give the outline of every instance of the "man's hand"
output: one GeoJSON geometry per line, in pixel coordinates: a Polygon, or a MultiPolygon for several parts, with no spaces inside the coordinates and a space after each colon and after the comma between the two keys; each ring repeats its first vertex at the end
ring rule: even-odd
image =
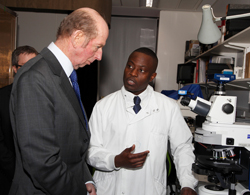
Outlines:
{"type": "Polygon", "coordinates": [[[122,152],[119,155],[115,156],[115,165],[116,167],[129,168],[135,168],[142,167],[144,163],[149,152],[148,150],[143,152],[134,154],[130,152],[134,151],[135,147],[135,145],[131,146],[133,147],[127,148],[122,152]]]}
{"type": "Polygon", "coordinates": [[[193,189],[186,187],[185,187],[181,189],[181,195],[197,195],[197,194],[193,189]]]}
{"type": "Polygon", "coordinates": [[[95,186],[91,183],[87,183],[86,186],[87,190],[89,194],[90,195],[96,195],[96,193],[95,186]]]}

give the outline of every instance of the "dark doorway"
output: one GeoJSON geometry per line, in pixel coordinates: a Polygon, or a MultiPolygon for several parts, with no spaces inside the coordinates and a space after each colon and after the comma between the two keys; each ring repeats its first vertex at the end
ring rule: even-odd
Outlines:
{"type": "Polygon", "coordinates": [[[84,106],[88,119],[89,119],[97,99],[98,78],[98,61],[94,61],[91,65],[86,65],[85,67],[77,69],[78,81],[80,89],[82,102],[84,106]]]}

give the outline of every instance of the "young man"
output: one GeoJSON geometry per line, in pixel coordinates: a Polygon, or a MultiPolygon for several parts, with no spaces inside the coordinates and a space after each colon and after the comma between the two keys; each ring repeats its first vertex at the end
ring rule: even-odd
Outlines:
{"type": "Polygon", "coordinates": [[[88,156],[89,164],[96,168],[94,177],[97,187],[98,195],[115,195],[120,194],[139,195],[161,195],[166,194],[167,189],[166,172],[166,157],[169,138],[171,147],[178,178],[182,187],[181,195],[196,195],[194,188],[197,182],[192,174],[191,167],[194,162],[194,158],[192,142],[192,135],[183,118],[176,102],[166,96],[154,91],[149,84],[156,76],[156,70],[158,62],[156,54],[148,48],[139,48],[130,55],[124,71],[123,81],[124,85],[121,90],[113,93],[96,103],[91,116],[90,121],[91,138],[88,156]]]}
{"type": "Polygon", "coordinates": [[[57,35],[57,40],[49,45],[48,48],[44,48],[39,55],[27,63],[17,74],[14,82],[11,96],[10,107],[11,122],[13,129],[15,146],[17,155],[16,171],[9,195],[16,194],[20,195],[29,194],[71,195],[96,195],[95,188],[85,158],[89,144],[90,134],[84,110],[79,97],[79,88],[77,89],[76,75],[75,70],[102,58],[102,48],[105,44],[109,32],[107,24],[100,14],[94,10],[89,8],[81,8],[76,10],[69,15],[61,22],[57,35]]]}
{"type": "MultiPolygon", "coordinates": [[[[9,111],[9,103],[12,86],[12,84],[4,87],[0,89],[0,155],[0,191],[2,195],[8,195],[14,174],[15,168],[15,152],[13,138],[13,134],[11,126],[9,111]]],[[[15,74],[17,73],[18,69],[22,67],[26,62],[35,57],[38,53],[33,47],[29,46],[20,46],[15,49],[12,53],[12,66],[15,74]]]]}

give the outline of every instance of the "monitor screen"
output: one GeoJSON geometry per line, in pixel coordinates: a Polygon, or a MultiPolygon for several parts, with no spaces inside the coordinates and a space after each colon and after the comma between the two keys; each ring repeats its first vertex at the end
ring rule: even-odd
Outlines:
{"type": "Polygon", "coordinates": [[[180,84],[178,83],[182,84],[193,83],[194,75],[194,69],[196,65],[195,63],[189,63],[185,64],[178,64],[177,71],[177,83],[180,84]]]}

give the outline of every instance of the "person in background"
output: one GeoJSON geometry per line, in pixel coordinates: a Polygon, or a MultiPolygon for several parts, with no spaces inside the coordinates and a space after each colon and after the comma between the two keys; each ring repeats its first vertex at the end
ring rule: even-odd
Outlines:
{"type": "Polygon", "coordinates": [[[179,107],[174,100],[164,95],[154,91],[149,84],[156,76],[156,70],[158,62],[158,58],[154,52],[147,48],[140,48],[132,52],[128,59],[124,72],[123,80],[124,86],[118,91],[111,94],[97,102],[94,108],[89,122],[91,134],[92,135],[88,152],[88,163],[96,169],[93,177],[96,183],[98,195],[115,195],[120,194],[139,195],[165,195],[167,191],[166,159],[168,147],[168,140],[170,140],[171,150],[177,171],[177,176],[182,187],[181,191],[181,195],[197,195],[194,189],[198,181],[193,176],[191,168],[195,158],[193,151],[192,140],[192,135],[182,115],[179,107]]]}
{"type": "MultiPolygon", "coordinates": [[[[8,195],[14,174],[15,168],[15,151],[14,147],[13,136],[10,119],[9,112],[9,103],[12,86],[12,84],[4,87],[0,89],[0,191],[2,195],[8,195]]],[[[38,53],[33,47],[25,45],[27,46],[21,46],[16,48],[12,53],[12,66],[15,74],[17,73],[18,69],[22,67],[25,63],[38,54],[38,53]]]]}
{"type": "Polygon", "coordinates": [[[79,87],[77,83],[77,76],[75,71],[80,67],[91,64],[94,60],[101,60],[102,56],[102,49],[106,42],[109,32],[108,25],[100,14],[91,8],[79,8],[64,18],[58,29],[56,41],[46,47],[34,58],[25,65],[17,74],[14,81],[11,95],[10,108],[11,123],[13,128],[14,140],[17,155],[16,170],[10,191],[10,195],[38,194],[63,195],[96,195],[94,183],[86,162],[86,153],[89,145],[90,133],[84,108],[81,102],[79,87]]]}

